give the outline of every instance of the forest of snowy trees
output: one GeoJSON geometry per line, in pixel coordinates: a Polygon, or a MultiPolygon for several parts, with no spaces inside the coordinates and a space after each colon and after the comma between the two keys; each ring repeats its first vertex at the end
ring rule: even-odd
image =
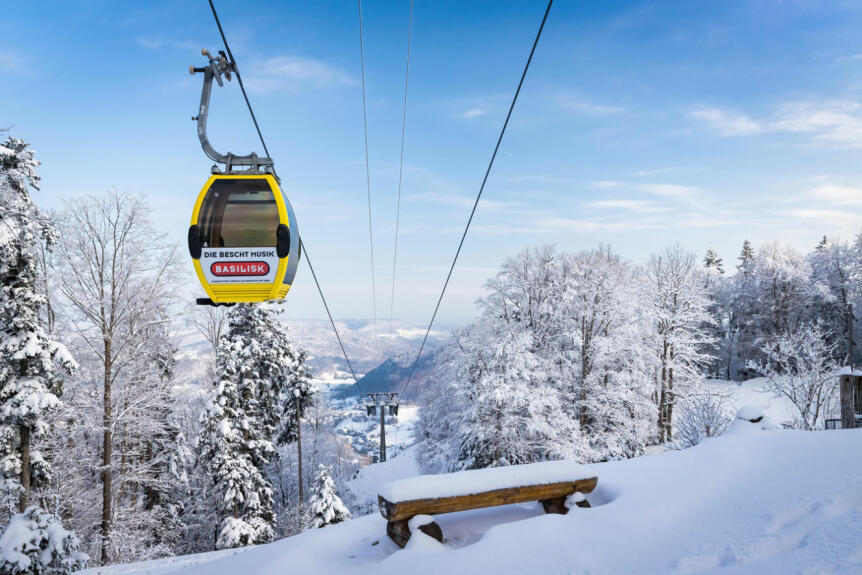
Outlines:
{"type": "MultiPolygon", "coordinates": [[[[144,198],[119,191],[68,199],[60,212],[45,213],[30,195],[38,190],[38,161],[25,141],[7,136],[0,150],[0,573],[66,573],[84,566],[127,562],[266,542],[348,519],[352,502],[344,484],[355,470],[347,443],[336,435],[326,395],[313,382],[304,351],[295,346],[275,306],[242,304],[229,308],[190,308],[176,296],[183,280],[177,252],[153,224],[144,198]],[[179,331],[196,330],[212,347],[214,359],[201,390],[178,385],[179,331]]],[[[850,359],[846,335],[852,321],[862,333],[862,234],[852,242],[825,239],[805,255],[780,242],[754,246],[747,242],[726,262],[713,251],[697,256],[678,244],[655,254],[641,266],[626,261],[605,247],[570,255],[546,246],[507,259],[480,301],[481,316],[453,335],[437,356],[437,382],[423,399],[416,434],[421,467],[428,473],[566,458],[584,463],[636,456],[653,444],[683,448],[722,431],[730,417],[723,397],[710,388],[709,379],[743,380],[762,376],[766,390],[787,397],[799,409],[794,427],[818,430],[835,409],[835,371],[850,359]],[[855,319],[846,313],[853,302],[858,306],[855,319]]]]}
{"type": "MultiPolygon", "coordinates": [[[[825,238],[806,255],[776,241],[755,248],[746,240],[736,260],[728,264],[712,249],[701,258],[678,245],[667,248],[639,266],[626,262],[606,247],[575,254],[562,253],[551,247],[525,251],[506,260],[498,274],[486,283],[487,295],[480,300],[481,315],[474,323],[456,333],[444,351],[440,377],[446,389],[434,389],[417,430],[422,466],[428,473],[565,458],[593,462],[639,455],[649,445],[664,443],[683,448],[724,430],[730,419],[726,399],[707,385],[710,377],[737,381],[764,376],[764,390],[789,399],[798,411],[793,427],[821,430],[827,417],[837,417],[838,368],[850,362],[849,330],[851,321],[859,334],[862,303],[862,234],[852,243],[825,238]],[[848,312],[855,301],[857,311],[853,320],[848,312]]],[[[856,366],[862,358],[859,346],[854,346],[856,366]]]]}
{"type": "Polygon", "coordinates": [[[65,573],[82,566],[126,562],[266,542],[344,519],[346,512],[332,478],[342,481],[350,471],[342,443],[335,437],[331,412],[313,384],[303,351],[295,348],[273,305],[240,305],[230,308],[190,308],[176,297],[178,283],[183,281],[177,254],[149,219],[149,208],[142,197],[116,192],[70,199],[58,214],[40,211],[30,194],[38,189],[37,160],[26,142],[10,136],[0,144],[0,498],[0,573],[65,573]],[[188,391],[177,386],[178,330],[183,313],[213,347],[215,362],[209,367],[212,388],[188,391]]]}

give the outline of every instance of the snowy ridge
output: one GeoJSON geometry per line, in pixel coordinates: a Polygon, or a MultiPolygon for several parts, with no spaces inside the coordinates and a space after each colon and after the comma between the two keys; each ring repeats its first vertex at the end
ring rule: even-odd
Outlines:
{"type": "Polygon", "coordinates": [[[426,475],[394,481],[383,485],[380,490],[380,496],[393,503],[428,498],[438,498],[468,495],[485,491],[530,485],[541,485],[589,478],[595,475],[593,467],[569,461],[550,461],[523,465],[464,471],[443,475],[426,475]]]}

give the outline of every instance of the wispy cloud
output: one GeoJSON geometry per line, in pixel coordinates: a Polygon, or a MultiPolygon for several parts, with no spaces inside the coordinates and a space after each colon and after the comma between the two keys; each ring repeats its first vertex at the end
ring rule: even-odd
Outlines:
{"type": "Polygon", "coordinates": [[[807,195],[811,198],[825,203],[852,206],[862,206],[862,188],[857,188],[844,186],[824,185],[813,189],[807,195]]]}
{"type": "Polygon", "coordinates": [[[809,102],[797,102],[784,105],[779,109],[776,121],[772,124],[772,128],[777,131],[813,133],[816,138],[855,147],[862,146],[862,105],[854,101],[836,100],[821,103],[809,102]]]}
{"type": "Polygon", "coordinates": [[[640,170],[633,173],[634,177],[649,177],[668,173],[678,170],[674,167],[667,167],[665,168],[660,168],[649,170],[640,170]]]}
{"type": "Polygon", "coordinates": [[[763,133],[787,133],[810,134],[816,140],[853,148],[862,147],[862,104],[853,100],[828,100],[824,101],[801,101],[786,103],[779,106],[770,118],[757,120],[745,115],[717,108],[700,107],[690,112],[691,116],[706,123],[722,136],[750,136],[763,133]]]}
{"type": "Polygon", "coordinates": [[[0,72],[9,73],[18,72],[24,68],[24,59],[19,55],[10,51],[0,51],[0,72]]]}
{"type": "Polygon", "coordinates": [[[471,119],[483,116],[489,112],[483,108],[473,107],[461,113],[459,116],[462,119],[471,119]]]}
{"type": "Polygon", "coordinates": [[[590,186],[594,188],[603,189],[607,189],[623,187],[625,184],[624,182],[612,180],[601,180],[597,181],[590,182],[590,186]]]}
{"type": "Polygon", "coordinates": [[[601,200],[584,203],[582,206],[588,209],[613,210],[623,210],[633,212],[651,212],[664,211],[664,209],[656,206],[650,202],[642,200],[619,199],[613,200],[601,200]]]}
{"type": "Polygon", "coordinates": [[[832,209],[801,208],[781,212],[782,215],[805,220],[809,222],[816,223],[828,229],[833,230],[837,227],[843,227],[855,231],[860,220],[860,214],[849,211],[836,210],[832,209]]]}
{"type": "Polygon", "coordinates": [[[577,96],[564,94],[562,95],[557,95],[555,99],[558,107],[564,110],[576,113],[597,116],[616,115],[626,112],[625,108],[617,106],[592,102],[577,96]]]}
{"type": "MultiPolygon", "coordinates": [[[[464,196],[460,196],[452,194],[436,192],[425,192],[406,196],[405,200],[410,201],[417,201],[426,203],[448,205],[453,205],[465,207],[472,207],[475,201],[475,197],[464,196]]],[[[511,202],[491,200],[483,198],[479,205],[484,209],[501,209],[512,208],[522,205],[518,202],[511,202]]]]}
{"type": "Polygon", "coordinates": [[[263,60],[252,61],[248,67],[246,82],[251,90],[259,92],[269,92],[285,90],[294,90],[306,88],[323,88],[340,85],[356,85],[357,81],[351,74],[337,67],[322,61],[310,58],[286,55],[282,55],[263,60]]]}
{"type": "Polygon", "coordinates": [[[763,128],[760,124],[749,117],[741,114],[716,108],[704,107],[700,107],[690,112],[691,116],[708,124],[720,134],[724,136],[738,136],[756,134],[762,132],[763,128]]]}
{"type": "Polygon", "coordinates": [[[656,195],[666,197],[670,197],[684,199],[691,198],[698,190],[698,188],[690,186],[671,184],[639,184],[638,188],[643,191],[656,195]]]}

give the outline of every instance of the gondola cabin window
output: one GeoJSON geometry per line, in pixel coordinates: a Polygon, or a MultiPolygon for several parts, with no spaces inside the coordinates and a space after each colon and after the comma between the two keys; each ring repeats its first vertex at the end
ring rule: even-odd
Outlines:
{"type": "Polygon", "coordinates": [[[210,188],[201,206],[199,219],[202,247],[208,248],[221,247],[259,247],[276,245],[276,232],[279,222],[278,207],[272,191],[265,180],[251,179],[235,179],[231,180],[216,180],[210,188]]]}

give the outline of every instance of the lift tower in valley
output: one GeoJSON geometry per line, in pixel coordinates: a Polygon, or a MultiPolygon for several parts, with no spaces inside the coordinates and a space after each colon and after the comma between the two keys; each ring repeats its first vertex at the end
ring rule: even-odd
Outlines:
{"type": "Polygon", "coordinates": [[[397,416],[398,412],[397,393],[381,392],[383,393],[370,393],[366,394],[366,403],[367,415],[370,417],[376,415],[379,408],[380,416],[380,441],[379,462],[386,462],[385,415],[397,416]]]}

